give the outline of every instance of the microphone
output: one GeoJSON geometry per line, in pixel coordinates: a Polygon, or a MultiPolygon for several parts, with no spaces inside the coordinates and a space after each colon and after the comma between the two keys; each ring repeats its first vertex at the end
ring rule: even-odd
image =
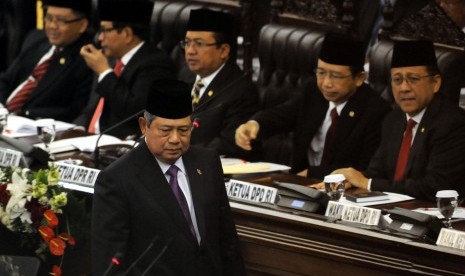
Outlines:
{"type": "Polygon", "coordinates": [[[169,246],[172,241],[172,238],[170,238],[165,244],[161,251],[159,253],[150,264],[144,272],[143,272],[141,276],[143,276],[147,274],[150,270],[157,262],[166,251],[167,250],[169,246]]]}
{"type": "Polygon", "coordinates": [[[117,252],[111,260],[111,261],[109,265],[102,276],[105,276],[109,274],[112,269],[120,264],[120,260],[123,256],[123,253],[119,252],[117,252]]]}
{"type": "Polygon", "coordinates": [[[100,140],[103,135],[117,128],[131,120],[137,117],[146,110],[144,109],[143,109],[133,114],[121,121],[106,129],[100,133],[98,138],[97,139],[94,151],[94,164],[97,169],[99,168],[99,153],[98,145],[100,140]]]}
{"type": "Polygon", "coordinates": [[[144,251],[139,256],[129,267],[125,272],[123,275],[124,276],[128,275],[128,274],[135,266],[148,252],[154,245],[155,243],[159,238],[158,234],[157,236],[154,237],[144,251]]]}

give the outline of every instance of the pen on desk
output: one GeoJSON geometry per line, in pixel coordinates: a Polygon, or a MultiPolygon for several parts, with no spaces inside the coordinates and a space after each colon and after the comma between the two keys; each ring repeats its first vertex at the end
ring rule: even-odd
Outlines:
{"type": "Polygon", "coordinates": [[[252,180],[255,182],[266,182],[270,181],[270,183],[273,179],[271,177],[267,176],[268,177],[263,177],[255,179],[252,180]]]}

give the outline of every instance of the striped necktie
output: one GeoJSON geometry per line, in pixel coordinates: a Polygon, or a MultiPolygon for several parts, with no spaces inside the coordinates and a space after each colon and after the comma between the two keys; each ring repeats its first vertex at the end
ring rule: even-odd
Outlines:
{"type": "Polygon", "coordinates": [[[59,51],[60,50],[56,49],[55,50],[52,55],[47,59],[41,63],[35,66],[31,75],[26,83],[17,93],[6,105],[8,110],[12,113],[21,114],[23,106],[30,97],[32,93],[39,83],[43,78],[51,64],[54,58],[59,51]]]}
{"type": "Polygon", "coordinates": [[[194,86],[194,92],[192,96],[192,102],[193,106],[195,106],[199,103],[200,97],[200,90],[205,86],[200,78],[199,80],[197,80],[194,86]]]}

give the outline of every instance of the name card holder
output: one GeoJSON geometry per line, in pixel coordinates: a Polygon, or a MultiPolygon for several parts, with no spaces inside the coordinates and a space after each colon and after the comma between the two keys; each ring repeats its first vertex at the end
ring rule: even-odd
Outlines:
{"type": "Polygon", "coordinates": [[[439,235],[437,240],[436,243],[438,246],[442,246],[454,248],[461,250],[465,250],[465,232],[463,231],[456,230],[454,229],[442,228],[439,235]]]}
{"type": "MultiPolygon", "coordinates": [[[[4,148],[0,148],[0,166],[5,167],[19,167],[19,165],[24,156],[22,152],[4,148]]],[[[27,163],[24,160],[25,164],[27,163]]]]}
{"type": "Polygon", "coordinates": [[[237,180],[231,180],[225,183],[226,189],[227,194],[229,198],[233,199],[237,199],[243,201],[253,203],[267,203],[274,204],[276,201],[277,191],[279,191],[275,188],[265,186],[237,180]]]}
{"type": "Polygon", "coordinates": [[[63,162],[56,162],[54,163],[58,170],[60,174],[60,182],[70,183],[75,184],[86,186],[93,187],[95,183],[100,170],[77,165],[68,164],[63,162]]]}
{"type": "Polygon", "coordinates": [[[381,215],[381,210],[365,207],[342,203],[334,201],[329,201],[325,214],[325,216],[330,217],[344,221],[363,224],[366,225],[378,225],[381,215]]]}

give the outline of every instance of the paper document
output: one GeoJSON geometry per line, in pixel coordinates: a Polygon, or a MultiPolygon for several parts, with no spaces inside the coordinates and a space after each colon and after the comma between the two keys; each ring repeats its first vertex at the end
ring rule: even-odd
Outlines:
{"type": "Polygon", "coordinates": [[[240,159],[230,158],[221,158],[222,165],[224,174],[237,174],[256,173],[265,172],[282,171],[286,171],[291,168],[288,166],[278,164],[263,162],[248,162],[240,159]]]}
{"type": "Polygon", "coordinates": [[[375,201],[370,202],[356,203],[352,201],[347,200],[345,197],[341,197],[340,201],[339,202],[346,204],[351,204],[359,206],[369,206],[385,204],[399,202],[410,200],[414,199],[414,198],[407,195],[399,194],[398,193],[384,192],[384,193],[389,195],[389,198],[385,200],[375,201]]]}
{"type": "MultiPolygon", "coordinates": [[[[97,140],[100,135],[91,135],[93,136],[88,136],[72,138],[55,141],[50,144],[50,149],[51,153],[57,153],[69,151],[77,149],[84,152],[93,152],[95,149],[97,140]]],[[[98,146],[115,145],[122,145],[124,144],[133,146],[136,143],[132,140],[128,140],[124,141],[116,137],[103,134],[99,141],[98,146]]],[[[34,145],[43,149],[45,149],[44,143],[39,143],[34,145]]]]}
{"type": "MultiPolygon", "coordinates": [[[[418,208],[413,210],[418,212],[425,213],[425,214],[437,216],[439,219],[443,219],[444,217],[437,208],[418,208]]],[[[454,212],[452,218],[461,218],[465,219],[465,208],[463,207],[457,207],[454,212]]]]}
{"type": "MultiPolygon", "coordinates": [[[[36,121],[28,118],[14,115],[9,115],[7,121],[7,125],[4,131],[4,135],[12,137],[22,137],[26,136],[37,135],[36,121]]],[[[69,123],[55,120],[55,130],[58,132],[67,130],[72,128],[76,125],[69,123]]]]}

